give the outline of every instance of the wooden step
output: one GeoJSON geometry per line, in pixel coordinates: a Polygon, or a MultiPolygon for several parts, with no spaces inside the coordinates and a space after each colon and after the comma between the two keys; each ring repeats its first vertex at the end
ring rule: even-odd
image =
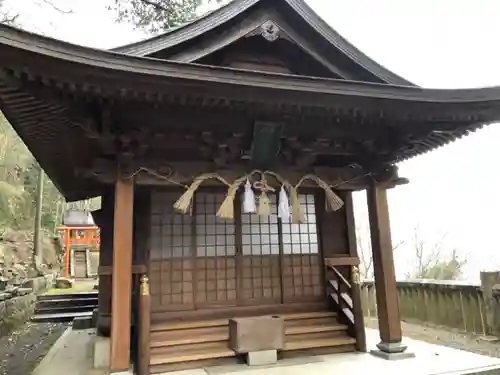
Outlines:
{"type": "Polygon", "coordinates": [[[176,330],[180,330],[196,328],[213,327],[227,326],[229,323],[229,319],[218,319],[216,320],[194,321],[186,321],[158,323],[154,323],[151,327],[151,332],[161,331],[176,330]]]}
{"type": "Polygon", "coordinates": [[[301,339],[293,340],[287,340],[284,351],[306,349],[310,349],[326,347],[332,347],[348,345],[353,345],[356,343],[356,339],[351,337],[346,336],[325,338],[305,339],[301,336],[296,336],[301,339]]]}
{"type": "Polygon", "coordinates": [[[330,324],[324,324],[306,325],[286,327],[285,330],[285,334],[286,336],[307,334],[310,333],[333,332],[344,332],[347,330],[347,326],[339,324],[334,323],[330,324]]]}
{"type": "MultiPolygon", "coordinates": [[[[189,321],[165,322],[161,322],[153,323],[151,330],[154,331],[160,331],[170,329],[182,329],[203,327],[207,327],[227,325],[230,320],[226,318],[224,319],[200,320],[189,321]]],[[[324,311],[318,311],[316,312],[288,313],[280,314],[266,314],[269,315],[274,315],[283,317],[286,320],[311,319],[318,318],[336,318],[336,312],[324,311]]]]}
{"type": "Polygon", "coordinates": [[[318,311],[316,312],[295,313],[281,314],[279,316],[283,317],[286,321],[308,319],[325,318],[329,318],[333,319],[337,317],[335,312],[327,311],[318,311]]]}
{"type": "MultiPolygon", "coordinates": [[[[206,361],[231,360],[231,357],[236,357],[236,353],[228,347],[229,335],[229,319],[209,319],[198,321],[180,321],[156,323],[151,326],[151,351],[150,368],[156,372],[161,370],[170,369],[192,368],[198,363],[206,361]]],[[[328,311],[315,311],[309,312],[274,314],[285,318],[285,352],[291,355],[310,350],[337,350],[352,351],[356,342],[355,338],[347,337],[347,326],[339,324],[336,320],[336,313],[328,311]]]]}
{"type": "Polygon", "coordinates": [[[179,345],[201,343],[212,342],[227,341],[229,338],[229,329],[227,325],[225,326],[217,326],[202,328],[184,329],[176,330],[156,331],[151,333],[151,347],[155,347],[179,345]]]}
{"type": "MultiPolygon", "coordinates": [[[[177,330],[156,331],[151,333],[151,337],[150,344],[152,348],[166,346],[182,345],[199,343],[218,342],[229,340],[229,331],[228,326],[214,326],[212,327],[177,330]]],[[[335,323],[309,324],[295,325],[285,327],[285,335],[293,335],[324,332],[342,332],[346,330],[347,326],[335,323]]]]}
{"type": "Polygon", "coordinates": [[[61,294],[43,294],[37,296],[37,301],[59,301],[63,300],[65,301],[69,300],[74,301],[74,300],[87,299],[85,300],[91,299],[98,300],[98,291],[93,292],[85,292],[61,294]]]}
{"type": "MultiPolygon", "coordinates": [[[[213,320],[191,321],[165,322],[163,323],[154,323],[151,328],[152,332],[158,331],[175,330],[210,327],[224,326],[229,324],[229,319],[215,319],[213,320]]],[[[292,321],[304,319],[315,319],[328,318],[333,319],[336,317],[336,313],[328,311],[322,311],[318,312],[295,313],[281,314],[275,314],[282,317],[287,321],[292,321]]]]}
{"type": "Polygon", "coordinates": [[[236,355],[234,351],[228,348],[228,344],[226,340],[225,342],[179,345],[169,347],[151,348],[151,356],[150,365],[168,364],[182,362],[193,361],[197,361],[206,359],[217,358],[231,357],[236,355]]]}
{"type": "Polygon", "coordinates": [[[333,317],[321,317],[323,318],[319,318],[299,319],[285,320],[285,327],[290,327],[308,325],[320,325],[337,324],[337,319],[333,317]]]}
{"type": "MultiPolygon", "coordinates": [[[[227,341],[218,342],[176,345],[176,346],[152,348],[151,355],[150,365],[154,366],[156,365],[205,360],[207,359],[232,357],[236,355],[234,351],[228,348],[227,341]]],[[[315,333],[310,333],[302,335],[294,335],[287,337],[284,351],[343,346],[356,344],[356,339],[347,336],[327,337],[332,332],[321,332],[321,334],[315,333]]]]}
{"type": "Polygon", "coordinates": [[[36,322],[69,322],[76,318],[92,317],[93,314],[91,310],[90,312],[67,312],[57,313],[41,314],[37,314],[31,317],[31,321],[36,322]]]}

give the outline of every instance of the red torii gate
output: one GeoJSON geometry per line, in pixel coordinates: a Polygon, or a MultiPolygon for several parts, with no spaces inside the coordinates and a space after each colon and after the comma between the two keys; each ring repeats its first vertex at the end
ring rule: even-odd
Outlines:
{"type": "Polygon", "coordinates": [[[66,226],[56,227],[56,231],[64,231],[64,258],[64,277],[68,278],[69,276],[70,250],[72,245],[86,245],[92,247],[99,248],[100,244],[100,240],[99,227],[95,226],[84,226],[78,227],[66,226]],[[72,238],[72,233],[76,233],[78,234],[72,238]],[[83,237],[78,235],[84,233],[83,237]]]}

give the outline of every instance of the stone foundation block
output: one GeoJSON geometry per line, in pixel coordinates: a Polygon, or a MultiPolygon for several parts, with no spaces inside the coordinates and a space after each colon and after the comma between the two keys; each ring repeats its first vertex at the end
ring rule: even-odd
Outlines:
{"type": "Polygon", "coordinates": [[[73,287],[73,283],[70,279],[64,278],[57,278],[55,282],[55,288],[58,289],[69,289],[73,287]]]}
{"type": "Polygon", "coordinates": [[[110,362],[110,339],[105,337],[100,336],[96,336],[95,341],[93,347],[93,367],[98,369],[101,368],[109,368],[110,362]]]}
{"type": "Polygon", "coordinates": [[[370,353],[371,354],[377,357],[388,360],[400,360],[414,358],[415,354],[411,352],[404,352],[390,353],[379,350],[371,350],[370,353]]]}
{"type": "Polygon", "coordinates": [[[278,316],[263,316],[259,317],[251,317],[235,318],[229,320],[230,348],[239,353],[257,352],[271,350],[281,350],[284,346],[284,319],[278,316]]]}
{"type": "Polygon", "coordinates": [[[407,347],[400,342],[390,343],[381,342],[377,344],[377,350],[371,350],[370,353],[375,356],[383,359],[390,360],[399,360],[413,358],[415,357],[415,354],[411,352],[406,352],[407,347]]]}
{"type": "Polygon", "coordinates": [[[73,320],[72,327],[73,330],[81,330],[93,328],[92,323],[92,317],[78,317],[73,320]]]}
{"type": "Polygon", "coordinates": [[[277,350],[266,350],[262,351],[249,352],[247,355],[247,364],[250,366],[260,366],[276,364],[277,362],[277,350]]]}

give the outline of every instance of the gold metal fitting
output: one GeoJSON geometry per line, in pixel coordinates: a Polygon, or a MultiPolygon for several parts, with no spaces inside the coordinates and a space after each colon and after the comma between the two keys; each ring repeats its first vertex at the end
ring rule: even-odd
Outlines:
{"type": "Polygon", "coordinates": [[[353,285],[354,284],[360,284],[360,275],[359,268],[356,266],[352,266],[351,276],[353,285]]]}
{"type": "Polygon", "coordinates": [[[142,275],[140,280],[141,284],[140,286],[141,294],[144,295],[148,295],[150,294],[149,287],[149,279],[147,275],[142,275]]]}

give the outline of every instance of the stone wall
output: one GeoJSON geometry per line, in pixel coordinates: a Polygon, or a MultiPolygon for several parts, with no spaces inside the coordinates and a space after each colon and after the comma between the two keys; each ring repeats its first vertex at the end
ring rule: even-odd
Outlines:
{"type": "Polygon", "coordinates": [[[55,275],[50,274],[25,281],[21,286],[8,289],[0,292],[0,336],[4,336],[17,327],[30,319],[34,312],[36,295],[53,286],[55,275]]]}
{"type": "MultiPolygon", "coordinates": [[[[464,332],[480,334],[500,336],[500,272],[489,273],[481,273],[482,284],[469,283],[458,281],[421,280],[398,281],[397,286],[402,321],[420,322],[457,329],[464,332]]],[[[365,316],[374,318],[377,314],[375,285],[372,281],[364,281],[361,287],[363,308],[365,316]]]]}

